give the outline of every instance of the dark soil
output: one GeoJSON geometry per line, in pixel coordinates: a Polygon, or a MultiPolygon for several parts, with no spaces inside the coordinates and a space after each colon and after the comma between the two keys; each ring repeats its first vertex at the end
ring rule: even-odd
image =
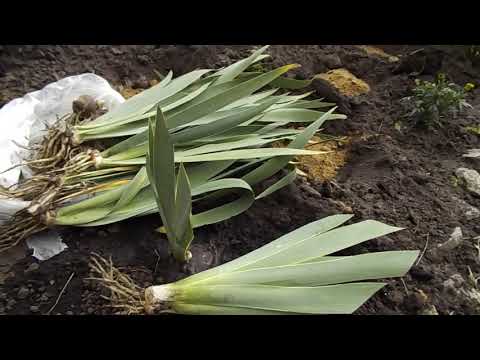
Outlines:
{"type": "MultiPolygon", "coordinates": [[[[480,235],[479,219],[467,220],[460,199],[475,207],[480,207],[480,199],[470,194],[454,180],[454,170],[460,167],[479,169],[478,165],[462,157],[466,150],[480,147],[480,138],[467,132],[465,127],[479,124],[480,90],[474,90],[467,99],[474,107],[451,119],[443,129],[429,130],[410,127],[401,116],[405,111],[399,100],[408,95],[416,77],[430,79],[439,71],[445,72],[451,80],[461,85],[467,82],[480,83],[480,71],[474,69],[458,48],[423,46],[424,50],[407,57],[417,46],[383,46],[389,54],[400,56],[400,63],[389,63],[383,58],[367,54],[355,46],[333,46],[272,45],[273,65],[298,63],[303,66],[294,74],[300,78],[308,78],[318,73],[342,66],[371,85],[371,92],[354,99],[348,99],[318,80],[312,86],[317,94],[339,104],[341,110],[349,115],[348,120],[331,123],[324,131],[338,135],[355,135],[347,164],[332,182],[308,183],[302,180],[257,203],[247,212],[226,222],[198,230],[192,251],[198,260],[187,268],[181,268],[165,255],[165,240],[152,232],[160,220],[153,216],[94,230],[65,230],[64,237],[69,249],[49,260],[33,265],[37,261],[29,255],[16,264],[0,290],[0,314],[46,314],[54,304],[70,276],[74,274],[51,314],[111,314],[107,302],[99,296],[104,292],[89,277],[88,263],[92,252],[112,258],[115,265],[124,268],[141,286],[169,282],[243,255],[308,222],[341,211],[342,205],[353,208],[356,220],[373,219],[407,229],[396,234],[371,241],[354,249],[355,253],[403,249],[425,250],[420,262],[401,280],[393,280],[359,310],[357,314],[421,314],[434,307],[439,314],[480,314],[480,302],[466,294],[475,287],[469,280],[469,271],[479,277],[480,259],[473,238],[480,235]],[[437,251],[437,246],[446,241],[456,226],[461,227],[464,238],[462,245],[448,252],[437,251]]],[[[164,73],[171,68],[178,75],[200,67],[216,67],[225,65],[245,56],[250,46],[156,46],[3,46],[0,50],[0,101],[6,102],[67,75],[93,71],[116,85],[132,85],[155,77],[154,69],[164,73]]],[[[0,271],[7,266],[0,261],[0,271]]]]}

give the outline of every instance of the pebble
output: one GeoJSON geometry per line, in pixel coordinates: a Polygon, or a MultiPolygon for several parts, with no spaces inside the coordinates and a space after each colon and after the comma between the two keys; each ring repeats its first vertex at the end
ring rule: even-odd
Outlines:
{"type": "Polygon", "coordinates": [[[473,220],[480,217],[480,210],[477,208],[469,204],[465,201],[459,198],[455,197],[451,198],[456,201],[464,214],[466,219],[469,220],[473,220]]]}
{"type": "Polygon", "coordinates": [[[323,57],[323,63],[330,69],[336,69],[342,67],[342,62],[339,56],[334,54],[330,55],[327,55],[323,57]]]}
{"type": "Polygon", "coordinates": [[[67,315],[73,315],[75,314],[71,311],[67,311],[66,314],[67,315]]]}
{"type": "Polygon", "coordinates": [[[19,290],[17,294],[18,299],[23,299],[27,298],[30,293],[30,290],[26,287],[22,286],[19,290]]]}
{"type": "Polygon", "coordinates": [[[55,284],[55,280],[50,280],[49,283],[50,285],[54,285],[55,284]]]}
{"type": "Polygon", "coordinates": [[[476,158],[480,159],[480,149],[471,149],[470,151],[469,149],[467,153],[462,156],[464,157],[472,158],[476,158]]]}
{"type": "Polygon", "coordinates": [[[465,182],[467,190],[479,196],[480,196],[480,175],[476,170],[465,168],[460,168],[455,171],[456,176],[460,178],[465,182]]]}
{"type": "Polygon", "coordinates": [[[40,302],[47,302],[49,301],[49,297],[45,294],[42,294],[39,299],[40,302]]]}
{"type": "Polygon", "coordinates": [[[419,314],[422,315],[439,315],[439,314],[435,306],[433,305],[430,306],[422,310],[419,314]]]}
{"type": "Polygon", "coordinates": [[[480,217],[480,210],[477,208],[470,205],[470,207],[465,213],[466,219],[468,220],[472,220],[476,219],[480,217]]]}
{"type": "Polygon", "coordinates": [[[115,47],[112,47],[111,49],[112,53],[116,55],[120,55],[123,54],[123,50],[120,49],[115,47]]]}
{"type": "Polygon", "coordinates": [[[465,282],[464,278],[459,274],[455,274],[450,277],[454,281],[457,286],[460,286],[464,284],[465,282]]]}
{"type": "Polygon", "coordinates": [[[88,314],[93,314],[94,310],[93,308],[88,308],[87,311],[88,314]]]}
{"type": "Polygon", "coordinates": [[[30,311],[35,313],[38,312],[39,312],[40,308],[39,310],[39,306],[33,305],[31,306],[30,307],[30,311]]]}
{"type": "Polygon", "coordinates": [[[462,244],[463,240],[463,235],[462,231],[460,227],[456,227],[450,236],[449,241],[448,239],[445,243],[438,245],[438,249],[442,251],[450,251],[462,244]]]}

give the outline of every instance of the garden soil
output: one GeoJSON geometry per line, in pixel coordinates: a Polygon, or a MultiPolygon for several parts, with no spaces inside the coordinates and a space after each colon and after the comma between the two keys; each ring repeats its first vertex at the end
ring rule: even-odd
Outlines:
{"type": "MultiPolygon", "coordinates": [[[[402,99],[410,95],[415,78],[430,79],[440,71],[446,73],[449,79],[461,85],[470,82],[480,85],[480,70],[473,68],[460,49],[454,47],[408,46],[276,45],[270,48],[272,59],[265,67],[294,63],[303,65],[292,74],[298,78],[308,78],[320,74],[351,74],[358,88],[358,80],[368,85],[362,93],[352,95],[345,87],[348,82],[342,79],[342,87],[329,83],[326,75],[311,84],[317,96],[336,102],[349,119],[328,123],[323,133],[331,135],[330,142],[312,146],[327,146],[330,151],[325,160],[318,159],[300,165],[304,174],[295,183],[267,198],[257,202],[245,213],[222,223],[198,229],[192,250],[196,261],[186,267],[177,265],[168,257],[165,239],[153,231],[160,223],[159,216],[150,216],[96,229],[65,229],[61,232],[69,249],[47,261],[38,263],[23,246],[0,255],[0,314],[111,314],[116,313],[101,295],[109,295],[98,283],[92,280],[88,264],[93,252],[109,259],[142,286],[170,282],[243,255],[309,222],[335,213],[353,212],[355,221],[374,219],[406,230],[354,247],[348,253],[410,249],[422,251],[419,261],[403,279],[388,280],[388,285],[358,310],[356,314],[480,314],[480,296],[474,280],[480,275],[480,250],[477,243],[480,235],[480,221],[466,215],[467,204],[480,209],[480,199],[467,191],[455,176],[455,170],[462,166],[480,171],[480,163],[461,157],[468,149],[480,148],[480,137],[467,131],[467,126],[478,126],[480,121],[480,90],[474,89],[466,99],[473,107],[448,120],[444,128],[432,130],[413,127],[407,120],[402,99]],[[458,226],[462,230],[463,242],[449,251],[438,249],[458,226]]],[[[0,46],[0,105],[66,76],[92,71],[105,78],[119,90],[147,88],[158,80],[156,71],[164,75],[171,68],[177,76],[198,68],[222,67],[246,56],[254,46],[180,46],[166,45],[136,46],[77,46],[0,46]]]]}

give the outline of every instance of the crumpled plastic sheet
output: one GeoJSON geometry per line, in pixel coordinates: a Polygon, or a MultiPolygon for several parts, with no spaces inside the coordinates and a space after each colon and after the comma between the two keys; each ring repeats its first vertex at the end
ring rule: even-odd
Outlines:
{"type": "MultiPolygon", "coordinates": [[[[6,187],[13,186],[18,182],[21,176],[28,178],[30,174],[28,168],[19,166],[6,172],[2,172],[21,162],[30,155],[27,149],[42,139],[45,133],[46,128],[56,123],[61,118],[71,112],[73,101],[82,95],[90,95],[96,100],[103,101],[106,107],[111,110],[126,100],[120,94],[114,90],[106,80],[96,74],[86,73],[65,78],[50,84],[38,91],[32,92],[21,98],[14,99],[0,109],[0,186],[6,187]]],[[[28,239],[28,246],[34,250],[33,256],[42,261],[47,259],[63,251],[66,247],[56,231],[50,231],[28,239]]],[[[0,197],[0,225],[6,222],[12,215],[28,206],[29,202],[0,197]]]]}
{"type": "Polygon", "coordinates": [[[27,246],[31,249],[33,249],[33,252],[32,256],[41,261],[45,261],[62,252],[69,247],[62,241],[62,240],[58,233],[54,230],[50,230],[36,235],[33,237],[27,240],[27,246]]]}

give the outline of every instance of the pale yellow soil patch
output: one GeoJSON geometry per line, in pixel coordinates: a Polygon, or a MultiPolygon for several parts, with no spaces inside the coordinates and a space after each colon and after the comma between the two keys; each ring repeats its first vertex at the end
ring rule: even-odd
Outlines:
{"type": "MultiPolygon", "coordinates": [[[[118,90],[122,96],[126,99],[130,98],[140,93],[146,89],[134,89],[130,87],[119,86],[118,89],[118,90]]],[[[153,86],[157,84],[158,84],[158,80],[152,80],[148,82],[151,88],[153,86]]]]}
{"type": "Polygon", "coordinates": [[[119,90],[120,94],[126,99],[128,99],[138,94],[144,90],[142,89],[125,88],[121,87],[119,90]]]}
{"type": "Polygon", "coordinates": [[[333,140],[325,140],[315,135],[312,139],[310,144],[305,147],[305,149],[324,152],[326,152],[321,154],[306,156],[300,156],[297,158],[299,163],[297,165],[301,171],[307,174],[308,178],[321,182],[331,180],[336,177],[337,173],[345,164],[347,160],[347,148],[344,146],[350,142],[350,138],[342,138],[341,141],[333,140]]]}
{"type": "Polygon", "coordinates": [[[391,55],[387,53],[381,49],[373,46],[365,45],[356,46],[361,49],[367,53],[369,55],[377,56],[382,58],[386,60],[391,63],[400,61],[399,60],[399,58],[395,56],[391,55]]]}
{"type": "Polygon", "coordinates": [[[364,81],[360,79],[351,73],[346,69],[336,69],[325,73],[317,75],[317,77],[324,80],[328,82],[338,90],[342,94],[349,97],[353,97],[364,94],[368,93],[370,90],[370,86],[364,81]]]}

